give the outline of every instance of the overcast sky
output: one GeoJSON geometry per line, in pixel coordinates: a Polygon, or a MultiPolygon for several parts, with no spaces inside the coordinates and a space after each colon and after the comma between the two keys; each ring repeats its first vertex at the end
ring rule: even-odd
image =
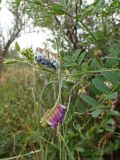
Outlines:
{"type": "MultiPolygon", "coordinates": [[[[44,47],[44,43],[46,43],[46,39],[50,37],[52,37],[51,33],[48,29],[42,28],[40,30],[39,28],[39,33],[33,33],[35,32],[29,33],[25,33],[23,30],[23,32],[19,38],[17,40],[21,47],[22,48],[29,47],[33,47],[34,50],[36,47],[40,47],[42,48],[44,47]]],[[[7,32],[10,27],[12,24],[13,18],[12,14],[8,11],[6,4],[6,0],[2,0],[1,7],[0,5],[1,10],[0,15],[0,23],[2,27],[3,32],[4,30],[4,35],[7,36],[7,32]]],[[[94,0],[87,0],[90,5],[91,2],[92,4],[94,0]]],[[[48,49],[51,49],[50,45],[47,42],[48,46],[48,49]]]]}

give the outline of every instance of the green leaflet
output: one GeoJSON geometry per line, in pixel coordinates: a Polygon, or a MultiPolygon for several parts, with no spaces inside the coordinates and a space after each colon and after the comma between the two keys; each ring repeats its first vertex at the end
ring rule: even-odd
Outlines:
{"type": "Polygon", "coordinates": [[[96,88],[98,90],[103,93],[108,94],[110,91],[108,87],[103,83],[105,82],[100,79],[96,78],[95,77],[92,81],[92,82],[96,88]]]}
{"type": "Polygon", "coordinates": [[[83,94],[81,94],[80,97],[88,104],[93,107],[97,107],[98,106],[98,102],[93,98],[87,95],[83,94]]]}

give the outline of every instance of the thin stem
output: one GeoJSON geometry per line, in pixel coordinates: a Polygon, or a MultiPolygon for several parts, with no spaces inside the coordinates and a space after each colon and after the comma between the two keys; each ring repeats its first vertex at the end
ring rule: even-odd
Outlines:
{"type": "Polygon", "coordinates": [[[72,160],[74,160],[74,158],[66,143],[62,135],[60,134],[61,139],[63,142],[63,143],[67,150],[69,154],[69,158],[72,160]]]}
{"type": "Polygon", "coordinates": [[[116,60],[120,61],[120,58],[116,57],[109,57],[105,56],[107,57],[102,57],[102,59],[109,59],[116,60]]]}
{"type": "Polygon", "coordinates": [[[21,62],[26,63],[35,68],[41,69],[47,72],[49,72],[53,74],[65,77],[72,76],[82,75],[87,74],[94,73],[107,72],[115,71],[113,72],[120,71],[120,69],[118,68],[113,68],[109,69],[107,68],[103,68],[100,70],[95,70],[87,71],[83,71],[72,74],[66,74],[68,75],[64,74],[61,74],[59,71],[59,73],[51,71],[47,69],[46,69],[43,67],[36,66],[28,62],[29,61],[16,60],[16,62],[21,62]]]}
{"type": "Polygon", "coordinates": [[[66,76],[71,76],[80,75],[92,73],[96,73],[107,72],[116,71],[120,71],[120,69],[119,68],[113,69],[109,69],[105,68],[105,70],[103,67],[103,70],[94,70],[88,71],[80,72],[73,74],[69,74],[66,76]]]}
{"type": "Polygon", "coordinates": [[[32,151],[28,153],[21,155],[19,155],[7,158],[0,158],[0,160],[12,160],[25,157],[33,154],[38,153],[42,151],[41,149],[33,151],[32,151]]]}

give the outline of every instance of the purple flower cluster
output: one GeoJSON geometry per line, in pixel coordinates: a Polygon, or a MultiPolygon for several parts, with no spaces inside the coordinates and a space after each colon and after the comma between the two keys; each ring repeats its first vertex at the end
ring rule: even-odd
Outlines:
{"type": "Polygon", "coordinates": [[[98,51],[98,53],[97,54],[100,59],[104,56],[103,55],[102,51],[98,51]]]}
{"type": "Polygon", "coordinates": [[[52,128],[57,128],[58,124],[59,124],[60,122],[61,124],[64,119],[65,114],[66,110],[66,107],[64,105],[58,104],[53,112],[50,116],[47,121],[47,126],[51,127],[52,128]]]}

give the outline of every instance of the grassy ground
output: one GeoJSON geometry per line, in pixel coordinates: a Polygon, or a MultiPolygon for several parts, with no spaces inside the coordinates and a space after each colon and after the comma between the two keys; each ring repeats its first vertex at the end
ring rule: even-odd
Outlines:
{"type": "Polygon", "coordinates": [[[97,160],[108,159],[104,157],[103,158],[103,154],[107,156],[111,153],[112,155],[107,157],[111,157],[113,156],[113,151],[118,149],[120,146],[118,139],[116,139],[118,135],[104,132],[98,132],[98,123],[99,119],[91,119],[89,115],[83,116],[76,116],[72,113],[75,111],[75,106],[70,110],[66,119],[64,125],[56,130],[52,130],[48,128],[42,128],[39,123],[42,116],[45,111],[53,106],[55,102],[57,93],[57,87],[53,84],[48,86],[49,80],[47,77],[40,76],[40,73],[31,68],[27,66],[21,65],[13,65],[8,67],[2,75],[0,79],[0,143],[0,158],[10,157],[7,159],[26,160],[77,160],[82,159],[89,160],[97,160]],[[82,126],[82,129],[79,127],[82,126]]]}

